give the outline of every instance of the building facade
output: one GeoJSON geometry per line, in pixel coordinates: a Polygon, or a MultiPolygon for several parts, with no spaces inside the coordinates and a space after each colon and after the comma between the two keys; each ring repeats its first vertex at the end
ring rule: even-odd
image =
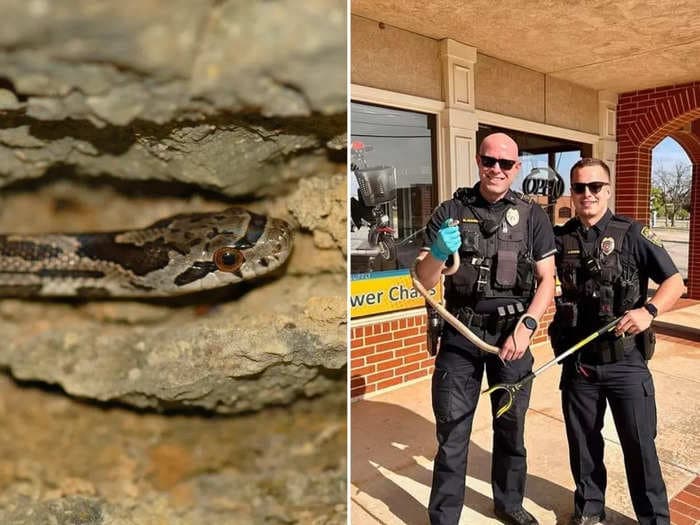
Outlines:
{"type": "MultiPolygon", "coordinates": [[[[413,291],[408,270],[422,244],[422,230],[433,208],[460,187],[471,186],[479,179],[474,159],[480,139],[493,131],[504,131],[514,137],[520,146],[523,167],[513,188],[536,196],[556,225],[564,222],[573,214],[569,200],[569,169],[582,155],[603,158],[611,168],[616,210],[639,220],[649,221],[650,149],[669,133],[689,152],[696,175],[699,158],[698,127],[692,124],[700,109],[697,83],[625,95],[588,88],[483,54],[476,48],[448,38],[439,40],[356,15],[351,18],[351,122],[353,171],[350,184],[352,230],[350,234],[351,290],[351,394],[354,399],[428,377],[434,361],[427,354],[423,300],[413,291]],[[559,184],[561,194],[552,195],[552,185],[559,184]]],[[[697,280],[700,275],[700,256],[695,238],[700,214],[692,214],[688,294],[700,298],[697,280]]],[[[546,343],[546,327],[552,315],[549,311],[534,338],[533,344],[546,343]]],[[[698,192],[694,190],[693,211],[698,207],[698,192]]]]}

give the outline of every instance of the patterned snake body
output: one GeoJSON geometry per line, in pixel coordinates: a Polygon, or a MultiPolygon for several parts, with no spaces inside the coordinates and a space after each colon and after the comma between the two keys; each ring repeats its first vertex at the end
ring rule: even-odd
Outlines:
{"type": "Polygon", "coordinates": [[[118,232],[31,235],[17,234],[0,235],[0,295],[28,297],[51,296],[96,297],[163,297],[216,288],[263,275],[282,265],[291,251],[293,236],[291,227],[287,222],[237,208],[230,208],[220,212],[184,214],[161,220],[143,229],[118,232]]]}

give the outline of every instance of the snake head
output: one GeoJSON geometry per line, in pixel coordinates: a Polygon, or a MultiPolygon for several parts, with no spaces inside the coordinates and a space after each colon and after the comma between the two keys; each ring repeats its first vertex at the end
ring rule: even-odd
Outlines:
{"type": "Polygon", "coordinates": [[[214,237],[206,249],[216,267],[218,273],[224,274],[218,278],[232,282],[255,277],[263,275],[282,265],[289,255],[292,247],[293,233],[290,224],[280,219],[263,217],[259,215],[253,215],[248,222],[246,232],[242,237],[238,236],[239,232],[225,231],[214,237]]]}
{"type": "Polygon", "coordinates": [[[217,213],[190,215],[175,219],[168,226],[171,233],[176,232],[182,240],[190,239],[178,252],[182,255],[179,268],[174,274],[174,285],[178,287],[182,293],[192,291],[219,287],[264,275],[281,266],[289,256],[293,241],[293,231],[291,225],[283,220],[269,217],[237,208],[230,208],[217,213]]]}

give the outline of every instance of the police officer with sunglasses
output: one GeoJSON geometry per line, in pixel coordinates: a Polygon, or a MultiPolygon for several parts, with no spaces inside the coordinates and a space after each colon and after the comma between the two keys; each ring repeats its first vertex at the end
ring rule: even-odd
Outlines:
{"type": "Polygon", "coordinates": [[[573,524],[586,525],[602,522],[605,516],[606,469],[603,460],[604,439],[601,432],[607,403],[611,409],[621,444],[631,498],[638,522],[642,524],[670,524],[669,506],[654,441],[656,434],[656,410],[653,381],[647,363],[653,353],[655,338],[650,326],[657,315],[670,309],[683,292],[683,280],[660,240],[647,227],[611,212],[607,205],[611,196],[609,168],[603,161],[584,157],[571,168],[571,197],[577,216],[555,230],[557,248],[556,265],[563,293],[556,300],[556,314],[549,330],[555,353],[560,353],[617,317],[622,316],[613,333],[598,338],[564,361],[561,380],[562,402],[569,448],[570,464],[575,483],[573,524]],[[650,301],[646,302],[648,278],[661,284],[650,301]]]}
{"type": "MultiPolygon", "coordinates": [[[[419,257],[417,273],[422,284],[430,288],[437,283],[446,264],[451,265],[451,255],[459,250],[460,268],[445,280],[446,307],[481,339],[500,348],[500,355],[488,354],[477,348],[448,324],[442,328],[440,347],[433,376],[432,393],[438,443],[428,514],[432,524],[458,524],[464,500],[468,444],[484,369],[490,384],[517,381],[532,370],[533,358],[528,347],[540,319],[554,297],[554,260],[555,246],[551,223],[540,207],[525,200],[509,188],[520,169],[517,144],[502,132],[485,137],[476,158],[480,180],[473,188],[459,188],[451,199],[442,203],[434,212],[426,228],[427,244],[419,257]]],[[[524,420],[530,397],[529,385],[516,396],[513,408],[497,420],[494,413],[504,401],[500,392],[492,395],[493,428],[492,483],[495,515],[505,523],[520,525],[537,524],[537,520],[522,507],[526,476],[526,452],[524,444],[524,420]]]]}

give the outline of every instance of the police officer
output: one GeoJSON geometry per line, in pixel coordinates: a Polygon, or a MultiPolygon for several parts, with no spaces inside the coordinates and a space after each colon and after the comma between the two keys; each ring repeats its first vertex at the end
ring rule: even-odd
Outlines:
{"type": "Polygon", "coordinates": [[[670,524],[668,501],[654,442],[656,434],[656,411],[653,381],[646,363],[653,352],[654,336],[649,327],[656,316],[672,307],[683,291],[682,278],[659,240],[648,228],[626,218],[612,214],[607,205],[611,195],[609,167],[599,159],[583,158],[571,168],[571,194],[576,216],[561,227],[555,228],[557,248],[556,264],[563,294],[556,299],[556,316],[550,328],[554,350],[559,353],[617,317],[622,316],[613,333],[598,338],[564,361],[561,382],[563,410],[569,446],[570,463],[575,486],[573,524],[593,524],[604,520],[606,470],[603,461],[603,438],[601,432],[607,402],[610,406],[620,440],[632,502],[639,524],[670,524]],[[646,303],[648,278],[661,284],[650,301],[646,303]]]}
{"type": "MultiPolygon", "coordinates": [[[[448,309],[485,342],[500,346],[500,355],[489,354],[477,348],[448,324],[443,327],[440,350],[436,358],[432,393],[438,443],[428,515],[432,524],[457,524],[463,507],[468,445],[484,369],[490,384],[516,381],[531,371],[533,359],[527,346],[554,294],[554,259],[555,247],[551,223],[541,208],[509,189],[521,166],[516,143],[502,132],[485,137],[476,156],[480,181],[472,188],[462,188],[435,210],[426,228],[427,246],[420,254],[416,270],[422,284],[430,288],[437,283],[446,264],[451,264],[451,254],[459,250],[461,264],[457,272],[445,279],[445,296],[448,309]],[[451,225],[450,219],[458,221],[458,225],[451,225]]],[[[492,483],[495,512],[498,518],[509,524],[537,524],[537,520],[522,507],[526,475],[526,451],[524,445],[524,418],[529,402],[530,386],[517,395],[513,408],[505,415],[495,420],[495,411],[504,401],[500,392],[492,395],[493,428],[492,483]]]]}

